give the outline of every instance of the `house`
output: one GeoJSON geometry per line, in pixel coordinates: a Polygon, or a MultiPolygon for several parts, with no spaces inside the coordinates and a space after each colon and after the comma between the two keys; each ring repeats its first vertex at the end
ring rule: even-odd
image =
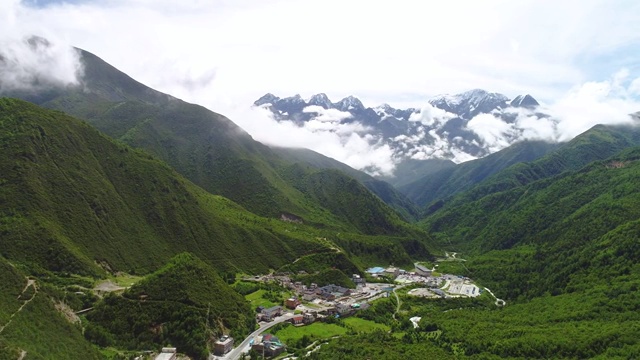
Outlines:
{"type": "Polygon", "coordinates": [[[430,277],[432,274],[432,270],[424,266],[419,264],[415,264],[416,274],[427,277],[430,277]]]}
{"type": "Polygon", "coordinates": [[[285,351],[285,347],[280,341],[277,337],[271,334],[263,334],[259,340],[259,341],[252,345],[252,350],[265,357],[271,357],[276,356],[285,351]]]}
{"type": "Polygon", "coordinates": [[[313,313],[309,312],[303,314],[303,323],[306,324],[310,324],[314,322],[316,318],[316,317],[313,313]]]}
{"type": "Polygon", "coordinates": [[[350,305],[342,304],[337,304],[335,308],[336,309],[336,313],[343,317],[346,316],[351,315],[353,312],[354,311],[350,305]]]}
{"type": "Polygon", "coordinates": [[[304,301],[312,301],[317,298],[317,294],[313,291],[308,290],[303,293],[302,297],[304,301]]]}
{"type": "Polygon", "coordinates": [[[361,284],[363,284],[363,286],[366,282],[364,278],[363,278],[358,274],[353,274],[352,276],[352,280],[356,285],[361,284]]]}
{"type": "Polygon", "coordinates": [[[390,267],[384,270],[384,275],[389,277],[393,279],[397,278],[399,275],[399,269],[395,267],[390,267]]]}
{"type": "Polygon", "coordinates": [[[260,316],[257,317],[263,321],[271,321],[276,317],[282,315],[282,306],[275,306],[270,308],[264,309],[262,311],[259,315],[260,316]]]}
{"type": "Polygon", "coordinates": [[[318,294],[326,300],[334,300],[332,299],[328,299],[330,293],[333,295],[333,298],[351,295],[351,289],[340,286],[333,284],[331,284],[318,288],[318,294]]]}
{"type": "Polygon", "coordinates": [[[304,316],[302,315],[296,315],[290,319],[291,324],[296,325],[302,325],[304,321],[304,316]]]}
{"type": "Polygon", "coordinates": [[[231,337],[224,335],[226,336],[221,337],[219,340],[214,343],[214,354],[217,355],[223,355],[227,353],[233,349],[234,339],[231,337]]]}
{"type": "Polygon", "coordinates": [[[177,349],[175,348],[162,348],[161,353],[156,356],[154,360],[176,360],[177,358],[177,349]]]}
{"type": "Polygon", "coordinates": [[[301,304],[300,300],[298,298],[294,297],[292,298],[290,298],[285,301],[285,306],[290,309],[294,310],[297,306],[301,304]]]}

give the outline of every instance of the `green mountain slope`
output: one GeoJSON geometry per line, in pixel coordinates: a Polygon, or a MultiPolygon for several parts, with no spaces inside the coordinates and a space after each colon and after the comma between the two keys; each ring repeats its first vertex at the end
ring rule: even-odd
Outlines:
{"type": "Polygon", "coordinates": [[[640,128],[623,126],[611,126],[597,125],[551,152],[535,161],[528,163],[518,163],[497,173],[462,196],[453,199],[452,203],[461,203],[475,200],[487,195],[507,190],[539,180],[552,177],[566,171],[579,169],[593,161],[606,159],[627,148],[640,145],[640,128]]]}
{"type": "Polygon", "coordinates": [[[168,258],[181,251],[192,251],[220,270],[265,271],[270,268],[278,268],[303,254],[327,248],[315,241],[316,234],[311,229],[285,233],[284,223],[257,217],[226,199],[208,194],[184,179],[161,162],[146,154],[115,143],[88,125],[58,112],[46,111],[31,104],[16,100],[0,99],[0,145],[4,155],[0,160],[0,252],[7,258],[56,271],[98,274],[104,269],[146,273],[165,263],[168,258]],[[266,255],[255,257],[256,252],[266,255]],[[309,236],[304,231],[312,231],[309,236]]]}
{"type": "Polygon", "coordinates": [[[392,176],[380,176],[379,178],[389,183],[396,188],[400,188],[404,186],[415,182],[422,178],[443,170],[455,167],[457,164],[450,160],[440,159],[429,159],[423,160],[409,159],[405,159],[397,164],[392,176]]]}
{"type": "Polygon", "coordinates": [[[490,176],[516,163],[531,161],[537,159],[556,148],[558,145],[540,141],[523,141],[480,159],[474,160],[448,167],[444,167],[410,183],[400,186],[399,190],[410,199],[420,206],[425,206],[437,200],[444,199],[471,188],[490,176]]]}
{"type": "Polygon", "coordinates": [[[460,206],[444,209],[427,218],[428,227],[439,236],[448,240],[453,246],[474,253],[483,253],[491,250],[522,249],[520,256],[510,258],[509,262],[518,268],[518,272],[510,272],[501,267],[478,265],[477,272],[482,276],[502,285],[510,298],[539,296],[547,292],[554,293],[570,292],[610,283],[628,284],[637,282],[636,276],[628,277],[637,266],[638,244],[638,221],[640,217],[640,190],[635,185],[640,179],[640,148],[631,148],[609,159],[592,163],[577,171],[567,171],[557,176],[489,195],[460,206]]]}
{"type": "Polygon", "coordinates": [[[80,327],[69,322],[54,306],[54,300],[48,293],[48,289],[39,282],[26,278],[22,272],[11,265],[4,258],[0,257],[0,314],[0,359],[16,359],[20,358],[31,359],[99,359],[103,358],[94,346],[84,340],[80,327]]]}
{"type": "Polygon", "coordinates": [[[459,272],[476,280],[492,289],[497,296],[507,301],[507,307],[499,311],[459,311],[430,317],[451,343],[465,348],[467,355],[498,356],[504,358],[634,358],[640,355],[640,298],[637,293],[640,288],[640,190],[637,185],[640,180],[640,147],[628,148],[608,159],[593,162],[580,169],[539,180],[442,209],[427,218],[428,228],[450,248],[462,252],[467,260],[459,265],[459,272]]]}
{"type": "Polygon", "coordinates": [[[168,264],[124,292],[123,296],[111,295],[100,302],[88,316],[91,324],[88,330],[91,334],[104,334],[91,339],[95,341],[106,341],[121,348],[140,349],[158,348],[162,345],[173,345],[185,353],[197,359],[206,359],[212,349],[206,348],[212,339],[228,333],[230,328],[233,336],[240,338],[252,331],[255,324],[254,315],[245,299],[222,280],[212,268],[191,254],[183,253],[172,258],[168,264]]]}
{"type": "Polygon", "coordinates": [[[85,120],[108,135],[137,148],[142,148],[161,159],[197,185],[212,193],[227,197],[255,214],[278,218],[284,213],[293,214],[307,221],[341,229],[343,224],[339,214],[333,214],[318,203],[306,197],[281,177],[277,170],[280,166],[288,164],[269,148],[253,140],[248,134],[225,117],[199,106],[187,103],[149,88],[132,79],[92,54],[78,49],[85,69],[81,87],[71,87],[40,94],[13,94],[49,108],[58,109],[85,120]]]}
{"type": "Polygon", "coordinates": [[[417,208],[408,198],[393,187],[392,185],[385,181],[379,180],[361,171],[356,170],[345,164],[311,150],[302,148],[284,148],[272,147],[272,150],[277,153],[280,157],[292,163],[302,163],[318,169],[332,169],[339,170],[359,181],[368,189],[380,198],[384,202],[390,206],[395,210],[407,221],[413,221],[418,218],[419,212],[417,208]]]}

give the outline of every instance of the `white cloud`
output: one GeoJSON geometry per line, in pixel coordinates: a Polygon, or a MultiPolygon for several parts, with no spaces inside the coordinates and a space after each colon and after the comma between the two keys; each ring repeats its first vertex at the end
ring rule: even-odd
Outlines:
{"type": "Polygon", "coordinates": [[[434,107],[428,103],[422,107],[420,112],[411,114],[408,121],[420,122],[424,125],[431,127],[444,124],[449,120],[456,117],[456,115],[436,107],[434,107]]]}
{"type": "Polygon", "coordinates": [[[320,122],[341,122],[341,121],[352,117],[351,113],[342,111],[335,109],[324,109],[323,107],[315,105],[311,105],[313,106],[308,106],[303,109],[303,113],[314,113],[318,114],[313,119],[320,122]]]}
{"type": "Polygon", "coordinates": [[[0,93],[13,90],[34,90],[57,86],[75,85],[79,83],[78,79],[82,71],[78,53],[68,44],[54,36],[45,39],[34,36],[39,27],[33,26],[21,27],[20,22],[24,12],[17,1],[4,1],[2,5],[3,10],[0,16],[0,93]]]}
{"type": "MultiPolygon", "coordinates": [[[[241,0],[189,1],[114,0],[76,4],[61,3],[41,8],[26,7],[18,0],[0,0],[0,44],[8,59],[26,59],[3,73],[3,83],[23,83],[28,73],[47,83],[74,83],[75,60],[60,44],[71,44],[89,50],[141,82],[168,93],[225,114],[259,140],[274,144],[308,147],[359,168],[376,168],[383,172],[391,171],[398,155],[378,140],[361,135],[365,128],[359,123],[342,124],[343,114],[321,111],[317,118],[301,127],[267,118],[257,110],[241,110],[268,91],[279,95],[327,93],[332,99],[356,94],[370,107],[386,101],[395,107],[422,106],[429,95],[481,88],[513,96],[527,92],[547,104],[541,109],[554,116],[552,120],[529,113],[518,113],[514,124],[506,126],[484,116],[471,121],[469,127],[479,135],[490,149],[498,149],[517,139],[567,139],[598,123],[628,123],[627,113],[639,111],[640,80],[636,64],[640,62],[640,1],[577,0],[557,1],[552,0],[423,2],[400,0],[391,3],[360,0],[346,1],[241,0]],[[20,40],[33,33],[47,38],[56,46],[32,58],[3,44],[9,39],[20,40]],[[601,74],[610,74],[625,66],[630,69],[604,81],[601,74]]],[[[430,127],[444,124],[451,116],[429,106],[411,119],[430,127]]],[[[433,143],[410,156],[428,156],[447,151],[459,161],[469,158],[457,148],[446,148],[437,134],[433,143]]],[[[417,144],[420,139],[406,139],[417,144]]]]}
{"type": "Polygon", "coordinates": [[[640,101],[637,97],[635,86],[638,82],[638,78],[631,81],[627,70],[623,69],[612,76],[610,79],[598,82],[587,82],[573,89],[565,96],[545,109],[559,121],[557,126],[558,138],[562,142],[568,140],[597,124],[630,124],[634,123],[629,115],[640,110],[640,101]]]}
{"type": "MultiPolygon", "coordinates": [[[[266,144],[282,147],[301,147],[310,149],[335,159],[358,169],[364,170],[373,175],[389,175],[393,173],[397,160],[393,150],[380,139],[368,134],[359,134],[366,130],[360,123],[341,123],[333,121],[322,121],[312,120],[299,126],[289,121],[276,121],[267,109],[260,107],[247,108],[238,106],[226,108],[223,112],[232,118],[239,125],[245,129],[257,140],[266,144]]],[[[345,114],[337,114],[339,119],[345,114]]]]}
{"type": "Polygon", "coordinates": [[[598,82],[588,82],[575,87],[551,105],[541,107],[537,109],[509,108],[504,111],[515,116],[515,120],[512,124],[504,122],[498,117],[491,114],[480,114],[467,123],[467,128],[473,131],[480,136],[489,152],[493,152],[503,148],[517,141],[524,140],[567,141],[598,124],[639,124],[629,115],[640,110],[640,101],[637,97],[637,87],[640,82],[640,78],[630,79],[630,72],[626,69],[621,69],[612,75],[609,79],[598,82]],[[540,116],[540,112],[551,116],[540,116]]]}
{"type": "Polygon", "coordinates": [[[514,129],[513,125],[504,122],[500,119],[491,114],[479,114],[468,122],[467,127],[469,129],[476,133],[481,138],[489,152],[494,152],[504,148],[510,145],[509,139],[514,138],[514,129]]]}

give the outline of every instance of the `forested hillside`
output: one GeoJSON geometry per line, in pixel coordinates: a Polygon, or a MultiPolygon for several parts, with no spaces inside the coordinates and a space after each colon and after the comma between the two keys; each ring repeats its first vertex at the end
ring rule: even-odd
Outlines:
{"type": "Polygon", "coordinates": [[[452,166],[448,166],[436,171],[429,172],[415,181],[399,186],[399,190],[420,207],[426,206],[437,200],[442,200],[464,191],[470,189],[492,175],[512,165],[535,160],[558,147],[558,144],[539,141],[523,141],[480,159],[470,161],[452,166]]]}
{"type": "Polygon", "coordinates": [[[180,251],[192,251],[220,270],[264,271],[282,266],[300,255],[324,249],[314,238],[303,233],[285,233],[280,221],[259,218],[226,199],[208,194],[153,157],[124,145],[115,143],[88,125],[58,112],[46,111],[28,103],[16,100],[0,99],[0,142],[4,155],[0,160],[1,177],[0,198],[2,215],[0,225],[2,255],[10,259],[27,263],[35,268],[97,275],[107,271],[149,272],[166,263],[167,259],[180,251]],[[253,257],[257,250],[274,256],[253,257]]]}
{"type": "Polygon", "coordinates": [[[88,317],[91,322],[86,333],[89,339],[102,346],[116,345],[120,348],[142,350],[157,347],[157,344],[174,346],[195,359],[208,359],[209,353],[207,346],[210,338],[218,338],[225,334],[240,338],[253,330],[255,324],[254,315],[245,299],[228,285],[223,280],[212,268],[191,254],[185,253],[176,256],[166,265],[126,291],[123,296],[110,295],[100,302],[88,317]]]}
{"type": "MultiPolygon", "coordinates": [[[[84,68],[82,86],[62,88],[40,93],[16,92],[10,95],[31,101],[45,107],[60,110],[84,120],[110,136],[136,148],[141,148],[162,160],[192,182],[211,193],[223,196],[234,201],[253,213],[263,216],[278,218],[284,213],[293,214],[312,223],[321,223],[325,226],[334,226],[342,223],[341,215],[330,212],[320,203],[306,197],[280,175],[277,169],[292,164],[266,146],[254,140],[243,130],[225,117],[198,105],[190,104],[154,90],[141,84],[89,52],[79,50],[84,68]]],[[[413,211],[409,202],[400,200],[395,196],[384,196],[391,204],[405,213],[413,211]]],[[[392,189],[386,189],[386,193],[392,193],[392,189]]]]}

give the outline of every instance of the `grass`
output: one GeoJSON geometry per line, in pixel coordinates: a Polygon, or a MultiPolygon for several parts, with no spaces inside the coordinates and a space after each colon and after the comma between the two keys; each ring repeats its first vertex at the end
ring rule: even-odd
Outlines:
{"type": "Polygon", "coordinates": [[[317,322],[310,325],[298,327],[292,326],[288,326],[278,331],[274,334],[279,337],[282,342],[286,344],[288,343],[297,341],[306,335],[310,337],[312,341],[323,339],[327,339],[336,336],[347,334],[347,329],[335,324],[328,324],[320,322],[317,322]]]}
{"type": "Polygon", "coordinates": [[[378,329],[386,331],[390,330],[390,327],[384,324],[380,324],[372,321],[360,318],[354,317],[350,317],[343,320],[346,326],[352,329],[357,332],[371,332],[378,329]]]}
{"type": "Polygon", "coordinates": [[[279,305],[267,299],[263,298],[263,296],[267,291],[263,289],[261,289],[245,296],[245,299],[249,301],[251,306],[251,308],[255,310],[257,307],[262,306],[266,308],[279,305]]]}
{"type": "Polygon", "coordinates": [[[119,286],[125,287],[129,287],[136,283],[145,277],[141,276],[138,276],[126,274],[121,274],[110,279],[112,281],[119,286]]]}

